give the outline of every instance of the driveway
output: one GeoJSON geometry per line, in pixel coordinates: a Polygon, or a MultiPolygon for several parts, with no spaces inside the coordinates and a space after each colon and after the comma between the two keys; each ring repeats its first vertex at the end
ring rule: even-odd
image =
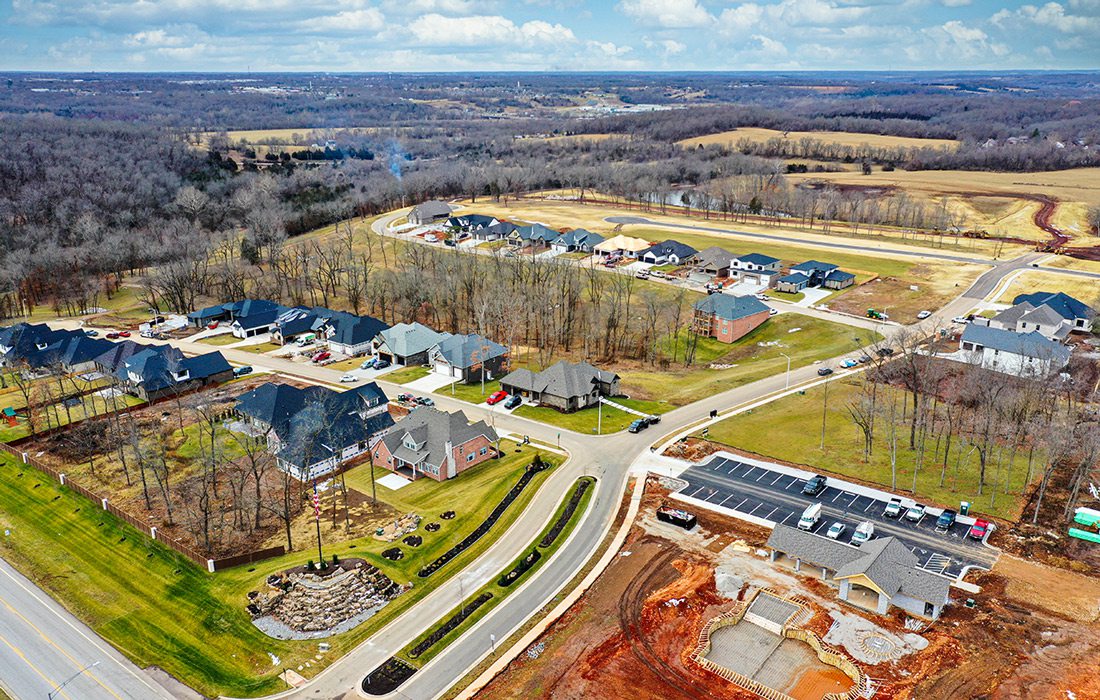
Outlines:
{"type": "Polygon", "coordinates": [[[456,380],[450,376],[432,371],[427,375],[404,385],[407,390],[428,393],[449,385],[456,380]]]}

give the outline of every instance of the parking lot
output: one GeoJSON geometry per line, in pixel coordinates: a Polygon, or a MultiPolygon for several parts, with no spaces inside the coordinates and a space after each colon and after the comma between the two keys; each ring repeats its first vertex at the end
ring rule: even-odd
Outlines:
{"type": "Polygon", "coordinates": [[[719,456],[702,464],[690,466],[679,478],[687,482],[678,495],[774,523],[795,526],[805,508],[816,501],[822,504],[822,516],[812,532],[823,535],[834,522],[842,522],[848,527],[839,539],[847,542],[861,521],[871,521],[875,528],[874,537],[894,536],[914,552],[922,568],[956,578],[968,567],[990,568],[996,559],[996,550],[967,538],[968,525],[956,523],[946,532],[935,532],[936,515],[928,514],[916,523],[900,518],[885,517],[884,510],[889,498],[887,494],[878,497],[845,491],[842,482],[832,479],[824,490],[816,496],[805,496],[801,492],[806,480],[761,466],[719,456]]]}

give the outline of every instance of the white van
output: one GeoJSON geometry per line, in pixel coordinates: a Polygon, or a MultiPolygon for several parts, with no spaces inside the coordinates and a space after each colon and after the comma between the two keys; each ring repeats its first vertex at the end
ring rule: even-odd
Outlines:
{"type": "Polygon", "coordinates": [[[822,505],[819,503],[814,503],[807,507],[804,511],[797,525],[798,529],[809,531],[817,524],[821,517],[822,505]]]}
{"type": "Polygon", "coordinates": [[[315,341],[316,337],[315,333],[308,333],[297,338],[296,343],[299,346],[304,346],[309,344],[315,341]]]}
{"type": "Polygon", "coordinates": [[[874,531],[874,526],[872,522],[868,521],[862,521],[856,529],[851,538],[850,543],[856,546],[868,541],[872,538],[874,531]]]}

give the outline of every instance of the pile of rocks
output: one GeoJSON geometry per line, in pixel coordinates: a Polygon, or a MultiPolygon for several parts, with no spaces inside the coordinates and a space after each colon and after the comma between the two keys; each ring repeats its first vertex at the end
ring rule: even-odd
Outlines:
{"type": "Polygon", "coordinates": [[[408,513],[391,523],[383,527],[378,528],[374,535],[375,539],[386,542],[393,542],[416,530],[421,522],[421,518],[418,514],[412,513],[408,513]]]}
{"type": "Polygon", "coordinates": [[[268,579],[269,592],[250,593],[249,610],[257,627],[276,638],[313,638],[345,631],[363,622],[406,589],[393,581],[375,567],[362,561],[342,564],[343,570],[323,576],[314,573],[295,571],[268,579]]]}

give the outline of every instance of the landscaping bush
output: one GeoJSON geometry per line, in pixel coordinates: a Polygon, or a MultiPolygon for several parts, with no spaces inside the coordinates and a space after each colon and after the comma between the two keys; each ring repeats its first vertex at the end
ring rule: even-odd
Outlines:
{"type": "Polygon", "coordinates": [[[505,587],[509,586],[525,573],[541,558],[541,554],[537,550],[533,550],[525,557],[511,570],[498,579],[498,585],[505,587]]]}
{"type": "Polygon", "coordinates": [[[550,530],[546,533],[540,542],[538,547],[547,548],[552,544],[565,527],[572,517],[584,494],[594,481],[593,479],[586,477],[581,479],[575,488],[570,499],[550,530]]]}
{"type": "Polygon", "coordinates": [[[362,683],[362,690],[371,695],[388,695],[394,691],[416,672],[415,668],[403,661],[395,657],[391,657],[365,677],[362,683]]]}
{"type": "Polygon", "coordinates": [[[436,644],[451,631],[455,629],[467,618],[485,603],[492,599],[493,595],[488,592],[483,592],[479,596],[463,607],[432,632],[428,636],[413,647],[409,655],[413,658],[417,658],[427,650],[436,644]]]}

